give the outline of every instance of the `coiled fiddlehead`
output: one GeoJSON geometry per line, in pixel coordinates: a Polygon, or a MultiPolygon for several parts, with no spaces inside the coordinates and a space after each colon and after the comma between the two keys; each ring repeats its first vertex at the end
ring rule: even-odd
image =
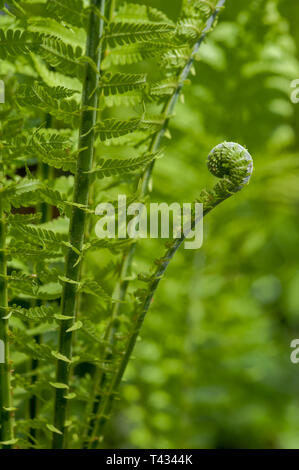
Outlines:
{"type": "MultiPolygon", "coordinates": [[[[225,142],[216,146],[209,154],[207,164],[209,171],[215,176],[222,178],[215,185],[213,189],[208,191],[206,190],[202,191],[198,202],[203,204],[203,212],[200,218],[204,217],[222,202],[243,188],[249,181],[253,171],[253,161],[251,156],[247,150],[239,144],[231,142],[225,142]]],[[[110,412],[113,400],[116,390],[122,379],[134,348],[135,344],[157,288],[166,271],[169,264],[175,255],[177,251],[188,235],[185,230],[183,235],[172,242],[167,244],[167,249],[162,258],[156,260],[156,268],[154,272],[147,277],[149,283],[148,287],[142,294],[140,298],[141,303],[135,315],[135,323],[128,341],[121,361],[114,375],[107,393],[104,398],[97,416],[99,420],[98,425],[95,430],[95,435],[100,436],[104,425],[110,412]]],[[[193,217],[190,232],[200,220],[193,217]]]]}
{"type": "Polygon", "coordinates": [[[253,169],[253,161],[251,156],[247,150],[239,144],[232,142],[225,142],[216,146],[209,154],[207,165],[210,173],[219,178],[228,178],[235,187],[235,191],[241,190],[243,186],[249,182],[253,169]]]}
{"type": "Polygon", "coordinates": [[[205,190],[201,193],[199,202],[204,203],[204,213],[212,209],[233,194],[239,191],[247,184],[248,184],[253,171],[253,160],[247,149],[236,143],[232,142],[224,142],[213,148],[208,157],[207,164],[210,173],[221,179],[215,185],[213,189],[208,191],[205,190]]]}

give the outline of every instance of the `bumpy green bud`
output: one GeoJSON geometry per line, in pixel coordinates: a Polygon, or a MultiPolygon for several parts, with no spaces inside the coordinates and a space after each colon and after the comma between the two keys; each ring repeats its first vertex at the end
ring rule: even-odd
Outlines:
{"type": "Polygon", "coordinates": [[[235,187],[235,191],[240,190],[244,185],[248,183],[253,171],[253,161],[251,156],[247,150],[239,144],[232,142],[225,142],[216,146],[209,154],[207,163],[209,171],[215,176],[219,178],[227,178],[235,187]]]}

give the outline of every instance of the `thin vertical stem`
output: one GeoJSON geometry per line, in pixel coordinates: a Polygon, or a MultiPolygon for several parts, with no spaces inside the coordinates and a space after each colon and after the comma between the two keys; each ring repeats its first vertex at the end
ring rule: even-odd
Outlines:
{"type": "MultiPolygon", "coordinates": [[[[11,369],[9,349],[9,320],[3,318],[7,313],[8,302],[7,287],[7,263],[5,250],[6,248],[6,227],[4,211],[3,211],[1,198],[0,200],[0,283],[0,339],[4,344],[4,363],[0,363],[0,404],[1,430],[0,434],[1,438],[1,442],[12,442],[14,438],[13,427],[12,397],[11,390],[11,369]]],[[[10,448],[12,444],[3,444],[3,448],[10,448]]]]}
{"type": "MultiPolygon", "coordinates": [[[[79,152],[77,163],[73,196],[73,202],[86,206],[89,198],[90,172],[92,166],[94,150],[94,127],[97,115],[98,95],[95,91],[98,86],[102,52],[101,54],[100,40],[103,34],[103,19],[91,8],[89,15],[89,23],[87,35],[86,56],[96,64],[98,73],[88,61],[85,67],[85,77],[83,87],[79,142],[78,146],[79,152]]],[[[80,278],[81,264],[78,260],[82,249],[86,224],[86,212],[77,206],[73,206],[70,223],[69,240],[71,246],[66,255],[65,281],[63,286],[62,301],[62,314],[73,319],[61,321],[59,344],[59,352],[70,361],[72,357],[72,332],[68,332],[75,322],[78,302],[77,283],[80,278]]],[[[66,431],[65,425],[67,404],[66,393],[65,389],[56,388],[55,400],[54,425],[58,432],[53,434],[53,449],[63,448],[66,431]]],[[[63,383],[68,388],[70,363],[58,359],[56,379],[58,383],[63,383]]],[[[105,12],[105,0],[91,0],[90,5],[100,10],[103,18],[105,12]]]]}
{"type": "MultiPolygon", "coordinates": [[[[85,432],[86,434],[83,443],[84,448],[88,447],[89,443],[88,442],[92,435],[95,428],[96,418],[102,397],[98,392],[100,390],[104,387],[106,379],[106,374],[102,367],[97,367],[94,377],[94,381],[92,393],[86,410],[87,420],[87,424],[85,432]]],[[[120,268],[120,276],[121,282],[117,283],[113,294],[113,298],[122,298],[125,294],[129,280],[124,278],[128,273],[128,267],[131,263],[131,260],[134,254],[134,250],[130,249],[129,254],[125,253],[123,256],[120,268]]],[[[108,357],[105,353],[105,349],[107,342],[112,345],[114,341],[114,337],[117,330],[117,318],[119,310],[119,304],[115,302],[112,312],[111,317],[109,320],[109,326],[106,330],[103,340],[103,347],[100,355],[104,357],[104,361],[107,362],[111,359],[111,352],[108,357]]]]}
{"type": "MultiPolygon", "coordinates": [[[[123,355],[114,375],[113,376],[108,391],[107,391],[99,408],[98,419],[92,436],[101,436],[102,431],[107,421],[113,403],[114,395],[121,382],[132,354],[134,348],[145,318],[150,307],[155,293],[171,261],[186,238],[188,234],[184,233],[181,237],[175,240],[169,247],[161,260],[152,278],[148,292],[143,301],[140,308],[137,312],[132,331],[131,332],[123,355]]],[[[226,194],[222,199],[215,200],[211,207],[204,210],[201,217],[192,221],[192,230],[200,220],[200,219],[209,213],[222,202],[229,197],[230,194],[226,194]]],[[[98,444],[98,439],[94,439],[91,443],[91,448],[96,448],[98,444]]]]}
{"type": "MultiPolygon", "coordinates": [[[[101,368],[97,367],[93,379],[93,385],[91,393],[89,402],[87,403],[85,417],[86,415],[86,423],[83,429],[83,447],[87,446],[88,442],[88,438],[90,437],[94,424],[93,417],[97,412],[99,403],[98,400],[98,389],[101,388],[102,382],[105,378],[105,374],[103,372],[101,368]]],[[[110,4],[106,5],[108,22],[112,21],[114,15],[116,2],[115,0],[110,0],[110,4]]],[[[117,298],[121,295],[117,290],[124,288],[117,282],[114,293],[113,297],[117,298]]],[[[103,339],[104,345],[110,337],[110,329],[108,328],[103,339]]],[[[109,51],[107,46],[105,50],[106,51],[102,51],[103,57],[106,57],[109,51]]],[[[126,269],[126,265],[121,264],[120,270],[126,269]]],[[[117,313],[114,315],[112,312],[111,319],[116,317],[117,313]]],[[[106,348],[102,348],[101,355],[105,354],[104,349],[106,348]]],[[[122,260],[126,260],[126,255],[124,255],[122,260]]]]}
{"type": "MultiPolygon", "coordinates": [[[[43,162],[39,162],[37,171],[39,179],[42,181],[48,180],[53,178],[53,168],[43,162]]],[[[41,223],[46,223],[52,219],[52,206],[44,202],[39,205],[39,210],[41,213],[41,223]]],[[[36,418],[38,410],[38,401],[36,395],[32,395],[29,400],[29,415],[32,420],[36,418]]],[[[31,371],[35,371],[39,368],[39,363],[38,359],[31,359],[31,371]]],[[[50,115],[46,115],[46,128],[52,127],[51,126],[52,119],[50,115]]],[[[31,378],[31,384],[34,385],[38,379],[38,375],[34,373],[31,378]]],[[[37,344],[41,344],[41,335],[37,335],[33,337],[37,344]]],[[[36,429],[32,428],[30,431],[30,435],[34,440],[36,437],[36,429]]],[[[43,303],[39,300],[37,300],[36,305],[40,305],[43,303]]]]}
{"type": "Polygon", "coordinates": [[[115,2],[116,4],[115,0],[110,0],[109,14],[108,18],[109,16],[109,20],[110,22],[113,18],[115,9],[115,2]]]}

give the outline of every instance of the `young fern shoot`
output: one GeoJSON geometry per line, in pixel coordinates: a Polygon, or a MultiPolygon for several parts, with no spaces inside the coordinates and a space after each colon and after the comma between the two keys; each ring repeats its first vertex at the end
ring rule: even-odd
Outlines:
{"type": "MultiPolygon", "coordinates": [[[[220,204],[248,184],[253,171],[253,161],[251,156],[246,149],[237,143],[229,142],[225,142],[215,147],[209,155],[207,163],[209,171],[214,175],[222,179],[209,191],[202,191],[199,202],[203,204],[203,211],[202,218],[208,214],[220,204]]],[[[188,234],[184,230],[184,234],[179,238],[168,244],[166,251],[162,257],[156,261],[157,266],[154,272],[147,277],[148,287],[142,294],[140,298],[141,303],[134,315],[134,323],[122,358],[113,376],[108,390],[99,408],[92,447],[96,447],[102,434],[104,426],[110,413],[114,397],[123,377],[130,359],[145,318],[149,309],[154,295],[171,261],[179,248],[185,240],[188,234]]],[[[190,226],[191,231],[200,220],[193,216],[190,226]]]]}

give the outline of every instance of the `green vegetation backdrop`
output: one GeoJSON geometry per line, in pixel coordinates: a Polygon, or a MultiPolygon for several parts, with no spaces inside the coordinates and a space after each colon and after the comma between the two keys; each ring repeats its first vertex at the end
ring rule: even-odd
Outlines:
{"type": "MultiPolygon", "coordinates": [[[[299,77],[299,3],[294,0],[228,0],[217,27],[202,47],[194,67],[196,74],[192,79],[192,87],[187,84],[171,125],[163,158],[157,160],[153,181],[152,201],[193,202],[202,188],[211,187],[215,181],[206,168],[206,158],[212,148],[224,140],[237,142],[247,147],[254,159],[255,168],[250,185],[239,194],[226,201],[204,220],[204,246],[198,251],[181,249],[172,263],[155,296],[121,388],[112,419],[108,423],[103,448],[299,448],[299,366],[290,362],[290,342],[299,336],[299,159],[299,105],[291,102],[291,82],[299,77]]],[[[148,266],[161,252],[162,240],[146,240],[138,247],[133,267],[135,272],[146,271],[148,266]]],[[[159,8],[174,20],[179,15],[181,0],[129,0],[159,8]]],[[[85,264],[94,277],[100,277],[106,260],[102,254],[91,254],[85,264]]],[[[145,65],[128,67],[129,72],[147,71],[153,80],[160,77],[157,63],[149,60],[145,65]]],[[[26,367],[24,356],[12,350],[12,359],[21,377],[26,367]]],[[[74,401],[73,410],[79,424],[83,414],[79,402],[74,401]]],[[[14,398],[20,408],[17,413],[25,413],[20,391],[16,390],[14,398]]],[[[40,125],[42,120],[32,113],[31,127],[40,125]]],[[[92,302],[84,298],[85,312],[92,312],[92,302]]],[[[20,75],[28,71],[19,61],[16,66],[20,75]]],[[[45,417],[50,416],[50,405],[44,399],[45,417]]],[[[88,370],[86,365],[76,371],[82,378],[88,370]]],[[[100,180],[96,184],[95,199],[103,186],[100,180]]],[[[88,389],[88,378],[82,380],[82,389],[88,389]]],[[[121,110],[120,118],[128,116],[121,110]]],[[[132,282],[129,292],[136,288],[132,282]]]]}
{"type": "MultiPolygon", "coordinates": [[[[290,341],[299,337],[299,223],[299,162],[298,155],[299,133],[299,106],[290,102],[291,81],[299,77],[299,4],[293,0],[229,0],[216,29],[202,49],[192,86],[184,90],[184,102],[176,110],[176,116],[171,125],[172,140],[167,147],[165,158],[158,161],[154,176],[153,199],[191,201],[195,198],[199,187],[212,184],[205,162],[209,149],[223,140],[231,140],[247,146],[254,158],[255,171],[248,188],[236,197],[229,200],[204,220],[204,246],[198,251],[181,250],[160,287],[142,331],[142,340],[136,349],[122,389],[117,414],[109,425],[110,447],[173,448],[299,448],[299,366],[290,362],[290,341]]],[[[142,2],[163,10],[174,18],[181,6],[178,0],[151,0],[142,2]]],[[[154,248],[151,240],[138,256],[141,265],[154,248]]]]}

